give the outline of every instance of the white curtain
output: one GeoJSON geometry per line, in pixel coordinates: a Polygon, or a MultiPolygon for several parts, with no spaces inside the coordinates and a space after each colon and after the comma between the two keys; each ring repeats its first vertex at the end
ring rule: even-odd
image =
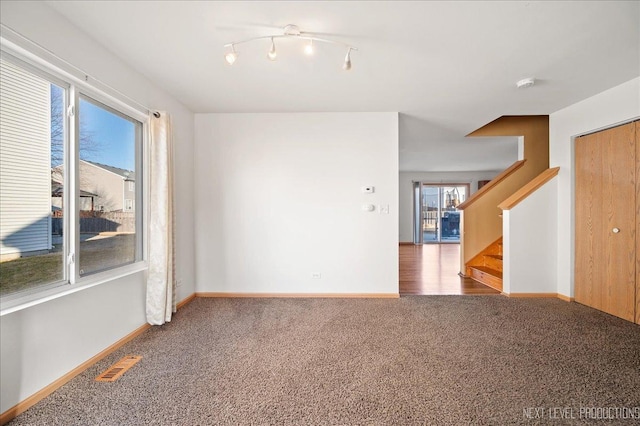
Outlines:
{"type": "Polygon", "coordinates": [[[170,321],[172,315],[176,310],[175,294],[176,290],[175,267],[173,201],[173,152],[172,129],[170,118],[165,112],[161,112],[159,118],[150,113],[149,186],[149,223],[148,254],[149,266],[147,283],[146,314],[148,323],[154,325],[160,325],[170,321]]]}

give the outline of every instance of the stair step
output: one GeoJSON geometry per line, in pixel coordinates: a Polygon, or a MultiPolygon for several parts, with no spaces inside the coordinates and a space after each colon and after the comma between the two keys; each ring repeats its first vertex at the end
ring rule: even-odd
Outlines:
{"type": "Polygon", "coordinates": [[[471,270],[475,269],[479,271],[493,276],[502,279],[502,272],[489,267],[483,266],[471,266],[471,270]]]}
{"type": "Polygon", "coordinates": [[[503,271],[503,257],[502,255],[490,254],[485,254],[487,255],[483,255],[484,262],[484,266],[501,272],[503,271]]]}
{"type": "Polygon", "coordinates": [[[471,273],[470,277],[476,281],[488,286],[497,290],[502,291],[502,272],[489,267],[483,266],[471,266],[470,269],[471,273]]]}

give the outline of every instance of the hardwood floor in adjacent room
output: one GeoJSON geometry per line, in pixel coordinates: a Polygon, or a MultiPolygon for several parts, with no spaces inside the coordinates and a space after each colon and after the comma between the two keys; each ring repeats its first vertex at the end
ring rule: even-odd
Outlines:
{"type": "Polygon", "coordinates": [[[472,280],[468,278],[461,278],[458,274],[460,270],[460,244],[440,244],[408,245],[402,244],[399,248],[399,276],[400,280],[399,289],[400,295],[434,295],[499,294],[498,291],[472,280]]]}

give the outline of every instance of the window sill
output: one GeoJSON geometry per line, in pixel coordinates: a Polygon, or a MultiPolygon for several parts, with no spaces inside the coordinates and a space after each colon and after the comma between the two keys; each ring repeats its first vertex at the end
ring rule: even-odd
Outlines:
{"type": "Polygon", "coordinates": [[[144,271],[148,270],[148,264],[145,260],[110,270],[98,273],[82,278],[75,284],[63,284],[50,288],[26,294],[9,295],[3,298],[0,302],[0,316],[6,315],[80,291],[108,282],[144,271]]]}

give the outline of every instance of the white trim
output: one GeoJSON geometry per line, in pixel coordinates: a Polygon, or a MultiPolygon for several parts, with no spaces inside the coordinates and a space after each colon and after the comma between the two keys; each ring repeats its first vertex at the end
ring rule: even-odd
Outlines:
{"type": "Polygon", "coordinates": [[[3,59],[20,67],[36,75],[65,90],[69,90],[70,83],[62,78],[54,71],[50,68],[39,66],[30,61],[27,60],[24,55],[6,48],[2,37],[0,37],[0,49],[3,59]]]}
{"type": "MultiPolygon", "coordinates": [[[[51,53],[40,47],[40,56],[21,46],[13,41],[6,38],[7,33],[0,36],[0,45],[4,51],[46,72],[54,73],[67,82],[78,87],[82,93],[86,94],[95,99],[108,105],[117,105],[114,109],[120,110],[125,114],[140,121],[148,119],[149,110],[134,107],[126,101],[119,98],[117,94],[113,93],[115,90],[95,79],[91,79],[93,84],[89,83],[89,76],[85,74],[81,77],[77,77],[78,70],[71,70],[69,64],[64,64],[61,60],[51,53]],[[96,84],[103,87],[95,87],[96,84]],[[45,56],[50,59],[44,59],[45,56]]],[[[129,102],[137,102],[131,99],[129,102]]],[[[2,28],[7,28],[3,24],[2,28]]]]}
{"type": "MultiPolygon", "coordinates": [[[[572,136],[572,144],[576,138],[586,136],[595,133],[621,126],[640,120],[640,115],[632,118],[624,120],[608,125],[599,127],[592,130],[586,131],[572,136]]],[[[575,157],[575,153],[574,154],[575,157]]]]}
{"type": "Polygon", "coordinates": [[[8,298],[11,300],[4,300],[0,301],[0,316],[2,316],[43,303],[99,285],[149,269],[146,260],[134,263],[114,268],[114,269],[90,275],[79,279],[78,283],[74,284],[66,284],[54,283],[55,287],[14,298],[8,298]]]}
{"type": "Polygon", "coordinates": [[[69,121],[69,134],[65,144],[68,149],[68,155],[65,159],[64,165],[66,166],[65,175],[68,186],[63,196],[67,197],[68,208],[67,212],[74,212],[69,214],[64,214],[65,220],[66,230],[64,234],[68,235],[68,239],[64,242],[68,244],[67,249],[69,252],[68,256],[64,259],[67,278],[70,284],[74,285],[79,277],[79,262],[77,262],[78,254],[80,247],[80,219],[75,215],[79,215],[79,174],[78,170],[79,164],[79,146],[75,143],[76,135],[79,135],[79,123],[77,109],[78,98],[79,94],[75,86],[71,85],[69,93],[69,106],[73,114],[68,117],[69,121]],[[78,219],[71,223],[72,217],[78,219]],[[73,271],[70,275],[67,271],[73,271]],[[73,167],[69,166],[73,163],[73,167]]]}
{"type": "Polygon", "coordinates": [[[518,152],[518,158],[517,156],[518,161],[526,159],[525,158],[525,152],[524,136],[520,136],[517,138],[518,152]]]}
{"type": "Polygon", "coordinates": [[[0,44],[3,49],[14,52],[23,57],[32,64],[44,70],[53,70],[83,89],[96,90],[110,98],[127,111],[129,115],[141,120],[150,113],[150,109],[137,101],[105,83],[89,75],[85,72],[44,47],[26,37],[4,24],[0,24],[2,31],[0,38],[0,44]]]}

